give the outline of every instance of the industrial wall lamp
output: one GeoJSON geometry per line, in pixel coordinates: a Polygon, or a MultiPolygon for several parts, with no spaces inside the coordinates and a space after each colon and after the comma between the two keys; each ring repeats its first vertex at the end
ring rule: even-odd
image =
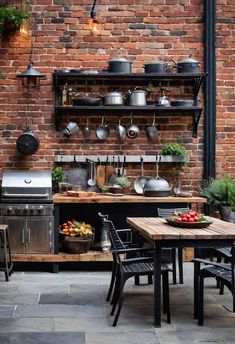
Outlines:
{"type": "Polygon", "coordinates": [[[96,0],[94,0],[93,3],[92,8],[90,13],[89,28],[91,32],[92,35],[98,35],[100,32],[100,25],[97,19],[96,6],[96,0]]]}

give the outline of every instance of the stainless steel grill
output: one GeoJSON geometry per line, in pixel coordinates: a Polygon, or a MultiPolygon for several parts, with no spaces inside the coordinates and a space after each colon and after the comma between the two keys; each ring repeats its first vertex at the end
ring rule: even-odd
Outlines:
{"type": "Polygon", "coordinates": [[[52,179],[51,172],[47,171],[8,171],[3,174],[0,210],[0,222],[8,224],[9,228],[11,248],[13,253],[54,253],[54,207],[52,201],[52,179]]]}

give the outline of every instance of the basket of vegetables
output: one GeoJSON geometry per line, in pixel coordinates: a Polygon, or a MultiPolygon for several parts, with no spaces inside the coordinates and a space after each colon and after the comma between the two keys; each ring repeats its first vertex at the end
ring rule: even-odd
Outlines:
{"type": "Polygon", "coordinates": [[[69,253],[74,253],[78,254],[85,253],[89,250],[91,244],[94,239],[94,228],[89,224],[87,224],[83,221],[78,221],[74,219],[72,219],[60,225],[60,229],[59,234],[60,232],[62,246],[62,250],[69,253]]]}

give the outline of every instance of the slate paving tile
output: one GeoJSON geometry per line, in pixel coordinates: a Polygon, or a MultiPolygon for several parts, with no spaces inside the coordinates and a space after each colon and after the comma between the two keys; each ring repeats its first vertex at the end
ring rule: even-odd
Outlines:
{"type": "Polygon", "coordinates": [[[39,332],[29,333],[25,332],[25,333],[21,332],[23,333],[14,333],[8,334],[8,336],[5,335],[6,342],[1,342],[1,334],[0,337],[0,343],[5,344],[60,344],[70,343],[77,344],[85,344],[85,335],[84,333],[74,332],[70,333],[70,332],[63,333],[53,332],[54,333],[48,332],[41,333],[39,332]]]}
{"type": "Polygon", "coordinates": [[[28,317],[28,318],[32,317],[36,318],[36,317],[40,318],[49,317],[79,317],[100,316],[104,316],[104,309],[93,305],[66,305],[66,307],[63,305],[42,305],[25,305],[24,306],[20,305],[16,308],[15,314],[15,318],[23,317],[22,318],[28,317]]]}
{"type": "Polygon", "coordinates": [[[27,318],[11,319],[2,318],[0,322],[0,333],[4,333],[27,332],[37,332],[54,331],[54,322],[53,318],[36,318],[31,317],[27,318]]]}
{"type": "Polygon", "coordinates": [[[5,306],[0,306],[0,318],[13,318],[15,307],[13,306],[3,305],[5,306]]]}
{"type": "Polygon", "coordinates": [[[6,294],[6,292],[4,293],[0,293],[0,304],[3,305],[7,305],[26,304],[37,304],[39,299],[39,293],[26,293],[28,294],[22,293],[10,292],[6,294]]]}
{"type": "Polygon", "coordinates": [[[109,326],[105,317],[99,317],[91,316],[91,317],[69,318],[70,317],[58,318],[54,318],[55,326],[55,331],[77,331],[82,332],[80,331],[89,332],[106,331],[110,331],[110,326],[109,326]]]}
{"type": "Polygon", "coordinates": [[[106,332],[86,333],[86,344],[102,344],[100,343],[107,344],[121,344],[125,343],[132,344],[159,344],[159,342],[153,330],[148,330],[150,331],[145,330],[147,331],[137,331],[121,332],[123,331],[115,332],[106,332]]]}
{"type": "Polygon", "coordinates": [[[105,301],[100,296],[100,295],[94,293],[94,290],[93,293],[86,293],[84,292],[75,294],[71,294],[57,293],[53,294],[49,293],[41,294],[40,297],[39,304],[53,304],[74,305],[100,305],[104,303],[105,301]]]}
{"type": "Polygon", "coordinates": [[[0,333],[0,343],[5,344],[12,344],[10,342],[10,338],[11,334],[4,334],[0,333]]]}

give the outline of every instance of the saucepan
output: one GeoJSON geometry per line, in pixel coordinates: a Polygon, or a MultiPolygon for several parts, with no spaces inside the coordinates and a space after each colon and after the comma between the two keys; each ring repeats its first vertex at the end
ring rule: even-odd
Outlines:
{"type": "Polygon", "coordinates": [[[130,123],[131,124],[127,127],[126,132],[127,137],[131,139],[135,139],[139,134],[140,131],[138,126],[133,123],[133,119],[131,114],[130,123]]]}

